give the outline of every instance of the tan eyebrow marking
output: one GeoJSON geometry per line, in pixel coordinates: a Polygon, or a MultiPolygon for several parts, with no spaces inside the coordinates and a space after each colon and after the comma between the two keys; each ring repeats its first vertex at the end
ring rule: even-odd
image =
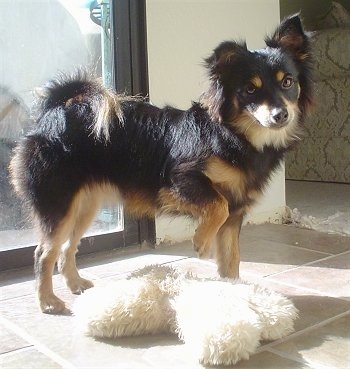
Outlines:
{"type": "Polygon", "coordinates": [[[278,82],[281,82],[283,79],[285,75],[285,74],[282,70],[278,70],[276,73],[276,78],[278,82]]]}
{"type": "Polygon", "coordinates": [[[261,88],[263,83],[262,82],[262,81],[260,77],[256,75],[257,76],[255,76],[249,81],[255,86],[253,87],[260,88],[261,88]]]}

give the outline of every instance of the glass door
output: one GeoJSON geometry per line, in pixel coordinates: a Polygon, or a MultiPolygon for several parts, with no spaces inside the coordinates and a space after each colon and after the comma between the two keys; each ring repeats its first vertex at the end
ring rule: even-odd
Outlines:
{"type": "MultiPolygon", "coordinates": [[[[132,23],[139,22],[139,17],[130,20],[130,0],[112,1],[104,0],[94,1],[72,0],[0,0],[0,33],[7,36],[1,38],[2,48],[0,63],[0,270],[21,266],[32,262],[32,251],[37,241],[36,235],[8,181],[8,165],[12,150],[18,140],[31,128],[30,111],[33,98],[31,91],[53,77],[59,72],[71,73],[77,66],[92,70],[97,76],[102,76],[105,83],[123,91],[127,89],[123,86],[119,87],[116,77],[115,44],[117,26],[113,27],[113,15],[119,5],[118,17],[125,18],[132,23]],[[20,258],[18,252],[23,252],[20,258]]],[[[122,206],[103,208],[89,230],[79,250],[83,252],[90,252],[106,248],[113,248],[138,243],[147,238],[155,239],[152,223],[146,222],[124,221],[122,206]]],[[[123,59],[120,49],[118,58],[123,59]]]]}

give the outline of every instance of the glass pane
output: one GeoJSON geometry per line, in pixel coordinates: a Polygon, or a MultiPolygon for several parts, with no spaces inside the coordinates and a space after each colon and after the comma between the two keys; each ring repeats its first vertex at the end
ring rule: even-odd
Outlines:
{"type": "MultiPolygon", "coordinates": [[[[0,248],[5,249],[33,244],[37,241],[31,225],[26,218],[19,201],[13,193],[8,180],[8,165],[13,147],[18,139],[30,129],[30,109],[32,101],[32,90],[60,72],[70,72],[78,66],[88,67],[98,75],[103,75],[105,82],[109,83],[110,70],[108,17],[107,6],[105,13],[97,6],[98,2],[77,0],[0,0],[0,33],[7,36],[1,38],[0,79],[0,248]],[[96,5],[94,10],[90,10],[90,4],[96,5]]],[[[100,233],[121,231],[124,227],[123,212],[119,206],[102,209],[88,232],[89,235],[100,233]]]]}

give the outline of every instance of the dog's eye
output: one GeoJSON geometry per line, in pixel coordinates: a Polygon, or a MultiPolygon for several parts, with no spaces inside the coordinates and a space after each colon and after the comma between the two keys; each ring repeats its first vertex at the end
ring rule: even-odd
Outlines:
{"type": "Polygon", "coordinates": [[[256,92],[256,88],[252,85],[248,85],[250,86],[247,86],[246,91],[246,93],[250,95],[255,93],[256,92]]]}
{"type": "Polygon", "coordinates": [[[291,88],[293,86],[294,82],[293,78],[291,76],[287,76],[282,80],[281,84],[282,88],[287,89],[291,88]]]}

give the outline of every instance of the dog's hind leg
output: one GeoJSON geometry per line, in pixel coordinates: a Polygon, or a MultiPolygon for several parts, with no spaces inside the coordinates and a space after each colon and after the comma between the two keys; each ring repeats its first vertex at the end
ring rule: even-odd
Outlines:
{"type": "Polygon", "coordinates": [[[52,277],[55,265],[59,255],[62,244],[67,240],[67,232],[66,234],[60,225],[54,232],[46,233],[42,231],[41,239],[35,251],[34,258],[34,265],[36,280],[37,295],[42,312],[47,313],[62,313],[66,310],[64,302],[61,300],[54,294],[53,289],[52,277]]]}
{"type": "Polygon", "coordinates": [[[93,283],[89,280],[82,278],[79,274],[76,264],[76,260],[75,256],[77,252],[80,240],[88,226],[90,223],[89,221],[86,227],[84,227],[84,222],[87,220],[83,219],[78,221],[78,223],[73,232],[68,242],[63,245],[58,261],[58,269],[64,278],[67,286],[73,294],[79,294],[85,290],[89,288],[93,287],[93,283]]]}
{"type": "Polygon", "coordinates": [[[89,288],[93,287],[93,283],[89,280],[82,278],[79,274],[77,269],[75,256],[78,249],[78,246],[81,238],[93,220],[100,206],[99,202],[92,196],[88,199],[79,199],[80,202],[77,207],[74,216],[74,226],[71,231],[68,242],[63,245],[58,261],[58,267],[59,271],[63,276],[66,282],[67,287],[75,294],[79,294],[89,288]]]}
{"type": "Polygon", "coordinates": [[[65,279],[68,287],[76,293],[92,286],[91,282],[80,277],[76,267],[75,258],[77,247],[81,237],[91,222],[98,208],[99,204],[94,196],[90,202],[87,198],[88,194],[84,191],[80,191],[74,196],[69,209],[66,214],[54,228],[53,231],[45,232],[46,227],[41,227],[43,235],[35,253],[35,266],[37,285],[37,292],[41,310],[46,313],[61,313],[66,311],[64,302],[57,297],[53,292],[52,279],[53,272],[56,261],[58,260],[58,269],[65,279]]]}
{"type": "Polygon", "coordinates": [[[244,214],[244,209],[233,211],[217,233],[216,255],[218,267],[218,271],[221,277],[238,278],[239,276],[240,251],[239,242],[239,236],[241,228],[243,218],[244,214]]]}

